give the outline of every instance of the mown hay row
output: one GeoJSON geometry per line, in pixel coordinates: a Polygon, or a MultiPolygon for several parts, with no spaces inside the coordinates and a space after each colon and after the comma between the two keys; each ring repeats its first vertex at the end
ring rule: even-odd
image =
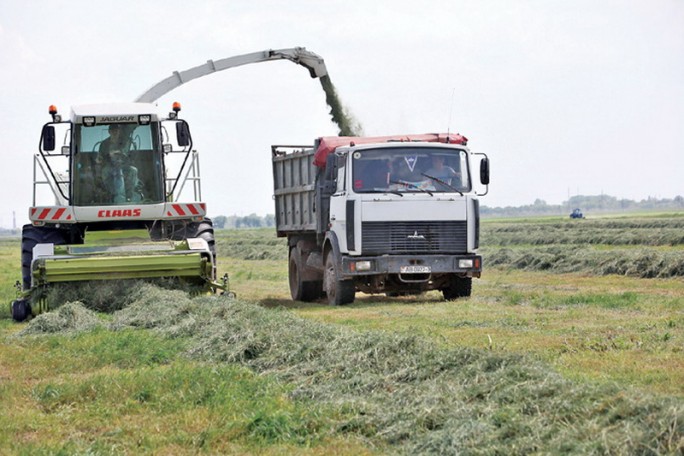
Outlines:
{"type": "MultiPolygon", "coordinates": [[[[362,332],[303,319],[284,309],[267,310],[253,304],[216,297],[189,298],[183,293],[142,285],[132,294],[131,304],[115,313],[110,327],[114,330],[129,328],[151,328],[170,338],[184,337],[190,342],[187,356],[199,359],[243,364],[260,373],[271,375],[291,385],[293,399],[318,401],[340,409],[342,413],[331,418],[338,433],[350,433],[380,440],[402,452],[413,454],[457,454],[461,453],[502,454],[556,453],[673,454],[684,451],[684,402],[674,398],[654,398],[619,390],[615,387],[586,385],[568,381],[539,363],[525,357],[463,348],[443,349],[421,338],[382,332],[362,332]]],[[[65,306],[53,313],[60,314],[70,307],[65,306]]]]}
{"type": "Polygon", "coordinates": [[[606,275],[613,274],[644,278],[668,278],[684,276],[684,252],[678,251],[659,251],[647,249],[625,250],[596,250],[566,246],[552,246],[550,247],[534,247],[519,249],[482,247],[481,251],[486,266],[507,267],[531,271],[544,271],[562,273],[571,273],[575,272],[594,275],[606,275]]]}

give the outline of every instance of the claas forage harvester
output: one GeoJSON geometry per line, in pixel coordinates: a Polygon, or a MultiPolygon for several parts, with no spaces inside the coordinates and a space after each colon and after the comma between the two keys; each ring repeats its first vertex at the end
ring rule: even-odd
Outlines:
{"type": "Polygon", "coordinates": [[[53,105],[49,110],[53,120],[43,126],[38,154],[34,155],[33,176],[33,204],[29,211],[30,223],[22,228],[21,255],[22,281],[17,283],[18,297],[11,304],[12,317],[18,322],[49,310],[46,290],[53,284],[114,280],[171,278],[190,285],[195,290],[210,292],[228,291],[227,275],[217,282],[214,230],[201,197],[198,153],[192,149],[192,140],[187,122],[179,118],[180,105],[175,103],[169,115],[161,115],[153,103],[121,103],[74,106],[69,119],[64,121],[53,105]],[[193,194],[190,201],[180,200],[184,190],[193,194]],[[52,204],[42,205],[36,202],[46,197],[52,204]]]}

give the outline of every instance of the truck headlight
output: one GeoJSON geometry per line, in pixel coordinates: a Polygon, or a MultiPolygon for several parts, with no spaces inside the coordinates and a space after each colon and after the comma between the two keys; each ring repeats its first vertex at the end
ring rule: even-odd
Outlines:
{"type": "Polygon", "coordinates": [[[372,267],[372,262],[368,260],[363,260],[365,261],[357,261],[355,262],[355,266],[357,271],[370,271],[372,267]]]}
{"type": "Polygon", "coordinates": [[[473,267],[473,260],[471,259],[459,259],[458,263],[458,267],[461,269],[472,269],[473,267]]]}

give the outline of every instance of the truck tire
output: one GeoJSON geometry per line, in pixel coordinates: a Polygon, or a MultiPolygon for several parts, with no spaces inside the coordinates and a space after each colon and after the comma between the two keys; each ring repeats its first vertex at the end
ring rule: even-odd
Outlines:
{"type": "Polygon", "coordinates": [[[443,295],[446,300],[454,300],[458,298],[464,297],[468,297],[471,295],[472,285],[472,277],[460,277],[455,275],[450,278],[448,286],[442,290],[443,295]]]}
{"type": "Polygon", "coordinates": [[[294,248],[290,250],[288,276],[291,295],[292,299],[296,301],[310,302],[315,300],[322,296],[322,281],[306,281],[302,280],[303,274],[304,262],[301,254],[298,248],[294,248]]]}
{"type": "Polygon", "coordinates": [[[326,258],[324,277],[324,285],[327,296],[328,302],[331,305],[343,305],[353,303],[355,298],[355,283],[351,280],[339,280],[339,272],[334,258],[334,254],[331,251],[326,258]]]}
{"type": "Polygon", "coordinates": [[[21,254],[22,280],[23,290],[29,290],[31,287],[31,265],[33,257],[33,247],[38,244],[47,243],[52,243],[55,245],[65,245],[65,240],[62,232],[56,228],[44,227],[38,227],[27,224],[23,226],[22,231],[21,254]]]}

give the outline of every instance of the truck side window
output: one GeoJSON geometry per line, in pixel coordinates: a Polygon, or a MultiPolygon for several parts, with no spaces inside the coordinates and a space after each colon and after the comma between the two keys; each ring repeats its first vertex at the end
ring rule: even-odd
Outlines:
{"type": "Polygon", "coordinates": [[[337,172],[337,180],[336,178],[337,187],[336,191],[338,192],[346,190],[345,189],[345,173],[346,167],[343,165],[338,167],[337,172]]]}

